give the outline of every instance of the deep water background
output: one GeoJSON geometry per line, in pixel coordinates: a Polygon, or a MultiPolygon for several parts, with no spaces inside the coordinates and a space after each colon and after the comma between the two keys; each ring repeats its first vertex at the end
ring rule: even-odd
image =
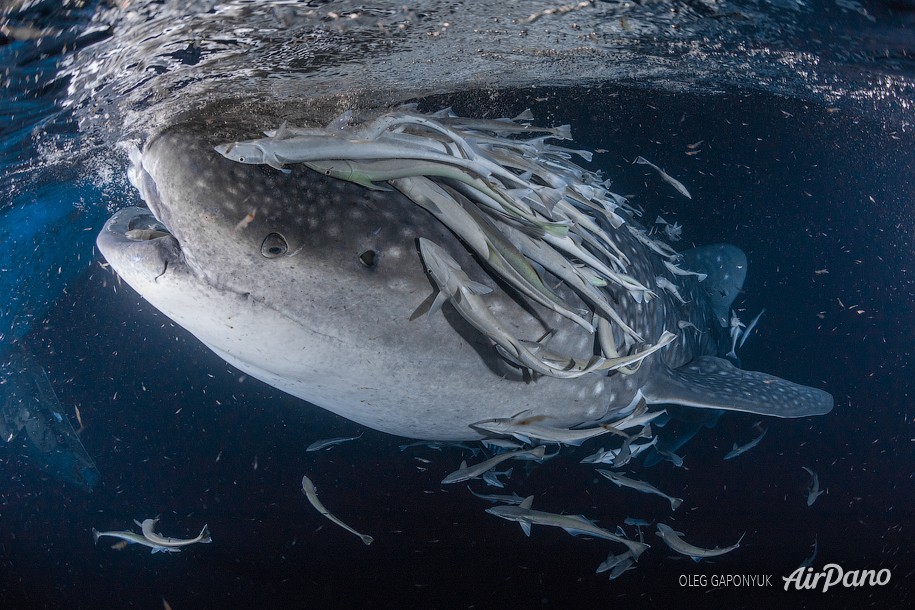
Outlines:
{"type": "Polygon", "coordinates": [[[572,538],[562,531],[535,527],[530,539],[515,525],[483,513],[484,504],[460,485],[444,488],[438,482],[468,456],[456,449],[398,448],[405,441],[366,429],[361,440],[318,453],[303,452],[313,439],[362,433],[361,427],[242,376],[142,300],[96,260],[22,340],[45,366],[64,406],[78,405],[86,428],[81,437],[104,477],[92,495],[83,494],[46,478],[17,454],[0,453],[0,590],[4,607],[159,608],[164,598],[174,608],[279,607],[570,607],[581,605],[756,607],[778,603],[799,607],[908,607],[915,567],[912,384],[915,159],[913,135],[884,124],[880,117],[766,94],[704,94],[609,86],[604,87],[471,92],[424,101],[427,110],[451,104],[461,115],[513,115],[530,105],[541,124],[572,123],[577,148],[606,149],[593,163],[614,178],[613,188],[644,208],[648,223],[658,215],[685,225],[680,247],[726,241],[744,248],[749,258],[749,277],[736,304],[747,321],[763,306],[768,310],[741,353],[743,366],[829,390],[837,406],[827,417],[766,421],[769,432],[759,447],[731,461],[721,459],[731,446],[754,438],[752,415],[728,414],[681,450],[687,468],[632,466],[629,471],[686,500],[675,514],[662,499],[615,488],[578,461],[601,445],[591,441],[528,473],[516,466],[509,490],[535,497],[535,509],[584,514],[611,529],[629,515],[670,523],[698,546],[726,546],[747,532],[740,550],[699,564],[672,555],[648,527],[645,540],[653,545],[634,569],[613,582],[592,572],[612,547],[601,541],[572,538]],[[815,538],[819,548],[815,567],[834,562],[848,570],[889,568],[893,578],[887,587],[821,592],[783,592],[782,580],[808,556],[815,538]],[[156,516],[167,534],[192,536],[207,522],[215,542],[168,555],[92,544],[91,529],[131,529],[132,520],[156,516]],[[680,576],[769,573],[775,586],[767,589],[682,588],[680,576]],[[309,474],[327,508],[376,541],[369,547],[325,520],[310,507],[299,489],[302,474],[309,474]],[[694,199],[683,199],[649,170],[630,163],[641,154],[685,183],[694,199]],[[826,493],[809,509],[805,503],[808,478],[801,466],[814,468],[826,493]]]}

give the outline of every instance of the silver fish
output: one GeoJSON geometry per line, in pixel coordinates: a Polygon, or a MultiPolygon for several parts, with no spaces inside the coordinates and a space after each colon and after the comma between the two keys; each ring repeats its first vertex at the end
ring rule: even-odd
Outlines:
{"type": "Polygon", "coordinates": [[[110,531],[100,532],[93,528],[92,531],[95,543],[101,537],[111,537],[127,541],[132,544],[138,544],[151,548],[151,553],[164,552],[180,552],[179,548],[164,546],[153,542],[141,535],[128,531],[110,531]]]}
{"type": "Polygon", "coordinates": [[[675,510],[679,507],[683,500],[679,498],[672,497],[662,492],[653,486],[645,482],[629,478],[614,472],[603,469],[597,469],[597,472],[618,486],[623,487],[627,487],[641,492],[660,496],[668,500],[671,506],[671,510],[675,510]]]}
{"type": "Polygon", "coordinates": [[[812,469],[805,467],[801,467],[810,474],[811,478],[807,494],[807,507],[812,506],[819,496],[825,492],[825,490],[820,490],[818,476],[812,469]]]}
{"type": "Polygon", "coordinates": [[[372,536],[359,533],[354,529],[347,525],[327,510],[317,497],[315,486],[307,476],[303,476],[302,481],[302,489],[308,500],[317,511],[335,524],[359,537],[365,545],[370,545],[374,540],[372,536]]]}
{"type": "Polygon", "coordinates": [[[527,455],[540,458],[544,456],[545,451],[545,447],[542,445],[532,449],[503,453],[480,463],[471,466],[467,466],[466,462],[462,462],[461,466],[458,470],[451,473],[442,480],[442,484],[449,484],[466,481],[477,477],[493,468],[504,461],[521,456],[527,455]]]}
{"type": "Polygon", "coordinates": [[[740,446],[736,443],[734,443],[732,450],[725,455],[723,459],[728,460],[738,456],[755,447],[758,445],[767,433],[768,428],[763,428],[758,436],[744,445],[740,446]]]}
{"type": "Polygon", "coordinates": [[[341,437],[319,440],[312,443],[306,448],[306,452],[311,452],[329,448],[330,447],[338,445],[342,443],[360,439],[362,434],[352,437],[341,437]]]}
{"type": "Polygon", "coordinates": [[[702,558],[715,557],[728,553],[738,548],[745,534],[742,534],[737,543],[728,547],[709,549],[698,547],[691,544],[687,543],[682,539],[683,533],[674,530],[669,526],[662,523],[657,523],[657,534],[674,551],[690,557],[697,562],[702,558]]]}
{"type": "Polygon", "coordinates": [[[633,162],[637,164],[644,164],[649,166],[656,170],[662,179],[671,185],[681,194],[690,199],[691,199],[691,195],[683,184],[668,174],[658,166],[648,161],[640,156],[633,162]]]}
{"type": "Polygon", "coordinates": [[[532,525],[542,525],[562,528],[572,535],[587,535],[622,543],[628,547],[635,559],[650,546],[649,545],[626,539],[616,535],[596,525],[588,519],[580,515],[563,515],[534,510],[531,509],[533,496],[529,496],[518,506],[495,506],[486,510],[486,512],[501,518],[519,523],[526,536],[530,536],[532,525]]]}
{"type": "Polygon", "coordinates": [[[207,525],[204,525],[198,536],[191,539],[180,539],[162,536],[155,532],[154,528],[159,519],[146,519],[141,522],[135,520],[134,522],[141,527],[143,535],[146,539],[153,543],[161,546],[174,548],[199,543],[209,544],[212,540],[207,525]]]}

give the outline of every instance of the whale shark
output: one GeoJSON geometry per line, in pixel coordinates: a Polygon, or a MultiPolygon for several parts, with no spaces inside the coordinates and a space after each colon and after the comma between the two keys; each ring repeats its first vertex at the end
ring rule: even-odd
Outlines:
{"type": "Polygon", "coordinates": [[[718,356],[728,312],[745,279],[747,260],[740,248],[722,243],[679,252],[648,234],[625,199],[608,191],[603,177],[573,164],[566,155],[523,140],[532,126],[510,120],[463,126],[450,115],[398,111],[371,115],[350,127],[338,118],[324,137],[319,127],[298,133],[281,124],[279,117],[260,116],[230,121],[190,120],[167,127],[130,152],[129,177],[149,208],[124,208],[113,215],[97,237],[97,246],[114,271],[141,296],[230,364],[269,385],[366,426],[399,436],[442,441],[475,440],[488,434],[473,424],[518,415],[554,428],[574,429],[619,420],[643,401],[791,418],[825,414],[834,406],[830,393],[759,372],[741,370],[718,356]],[[433,245],[461,281],[449,299],[423,259],[420,242],[433,245]],[[598,364],[660,345],[670,332],[677,338],[630,366],[604,369],[598,364]],[[682,301],[657,285],[658,276],[676,285],[682,301]],[[359,160],[359,144],[372,138],[367,161],[359,160]],[[686,276],[670,273],[664,261],[696,273],[686,276]],[[685,332],[677,324],[685,320],[704,332],[685,332]],[[472,294],[472,315],[460,304],[472,294]],[[324,145],[335,158],[321,160],[324,145]],[[497,326],[499,338],[486,333],[497,326]]]}

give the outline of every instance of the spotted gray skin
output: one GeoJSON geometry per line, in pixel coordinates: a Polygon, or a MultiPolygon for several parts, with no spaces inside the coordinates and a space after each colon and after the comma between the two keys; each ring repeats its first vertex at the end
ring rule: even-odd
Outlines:
{"type": "MultiPolygon", "coordinates": [[[[536,340],[553,328],[549,350],[584,357],[594,354],[594,337],[573,322],[511,293],[488,275],[456,237],[425,211],[397,192],[373,191],[293,165],[288,175],[267,167],[233,163],[213,151],[214,145],[258,132],[251,129],[217,133],[209,126],[190,123],[170,128],[149,142],[133,175],[141,177],[149,210],[172,235],[144,241],[127,239],[127,229],[159,228],[145,209],[120,210],[99,234],[98,247],[117,273],[151,303],[234,366],[271,385],[369,427],[407,437],[443,440],[472,440],[481,435],[469,425],[484,419],[508,417],[526,410],[547,417],[551,426],[566,427],[610,420],[634,405],[641,391],[651,402],[666,401],[718,408],[742,393],[742,383],[713,378],[711,397],[704,388],[705,377],[681,365],[718,350],[710,334],[682,333],[675,343],[645,360],[635,375],[590,375],[577,379],[538,378],[531,383],[520,370],[499,357],[490,342],[446,304],[439,313],[410,320],[412,314],[437,291],[417,251],[417,238],[426,237],[443,247],[473,280],[495,288],[485,301],[516,337],[536,340]]],[[[659,297],[642,304],[613,287],[619,313],[637,332],[653,343],[665,329],[677,332],[679,320],[689,320],[705,331],[716,323],[706,292],[692,277],[679,281],[689,303],[681,305],[655,286],[654,277],[666,273],[661,260],[624,229],[615,233],[618,245],[632,263],[627,273],[656,292],[659,297]]],[[[780,380],[779,388],[801,397],[800,403],[747,401],[737,409],[790,417],[829,411],[833,400],[826,393],[780,380]]],[[[560,288],[559,294],[577,307],[587,306],[573,294],[560,288]]]]}

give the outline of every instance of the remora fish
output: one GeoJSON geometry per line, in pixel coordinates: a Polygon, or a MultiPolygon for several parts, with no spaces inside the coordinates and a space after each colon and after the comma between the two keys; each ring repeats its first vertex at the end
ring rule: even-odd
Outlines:
{"type": "Polygon", "coordinates": [[[146,519],[141,522],[135,520],[134,522],[141,527],[143,535],[149,541],[160,546],[172,548],[191,545],[197,543],[211,543],[212,540],[206,523],[197,537],[190,539],[180,539],[162,536],[154,531],[155,526],[159,519],[156,519],[146,519]]]}
{"type": "Polygon", "coordinates": [[[549,426],[542,423],[546,418],[545,416],[522,413],[510,418],[499,418],[472,423],[472,427],[498,434],[513,435],[526,442],[530,439],[537,439],[541,441],[579,446],[583,441],[593,437],[613,432],[619,434],[623,434],[611,425],[604,425],[593,428],[574,430],[549,426]]]}
{"type": "Polygon", "coordinates": [[[365,545],[370,545],[374,540],[372,536],[361,534],[343,522],[327,510],[317,497],[315,486],[307,476],[303,476],[302,481],[302,486],[303,492],[309,501],[318,512],[337,525],[359,537],[365,545]]]}
{"type": "Polygon", "coordinates": [[[768,428],[763,428],[758,436],[744,445],[740,446],[736,443],[733,444],[733,448],[724,456],[723,460],[728,460],[738,456],[753,448],[758,445],[765,435],[766,435],[768,428]]]}
{"type": "Polygon", "coordinates": [[[753,331],[755,327],[766,310],[763,308],[753,319],[749,324],[743,331],[737,348],[742,348],[743,345],[752,331],[753,331]]]}
{"type": "Polygon", "coordinates": [[[742,333],[742,329],[745,328],[745,324],[741,321],[734,311],[732,309],[729,329],[731,341],[731,349],[727,354],[728,357],[736,358],[736,349],[738,340],[742,333]]]}
{"type": "Polygon", "coordinates": [[[811,469],[806,467],[801,467],[810,474],[811,480],[808,489],[806,502],[808,507],[812,505],[820,495],[826,491],[824,490],[820,490],[819,487],[818,475],[811,469]]]}
{"type": "Polygon", "coordinates": [[[93,528],[92,531],[95,543],[101,537],[111,537],[127,541],[129,543],[139,544],[151,548],[151,553],[164,552],[180,552],[180,549],[175,547],[160,545],[146,538],[142,535],[127,531],[110,531],[100,532],[93,528]]]}
{"type": "Polygon", "coordinates": [[[691,199],[691,195],[683,184],[668,174],[658,166],[648,161],[639,155],[634,162],[636,164],[645,164],[657,171],[661,178],[673,186],[676,190],[687,198],[691,199]]]}
{"type": "Polygon", "coordinates": [[[572,535],[588,535],[621,543],[627,546],[636,560],[650,545],[623,538],[597,526],[593,522],[581,515],[563,515],[534,510],[531,509],[533,496],[529,496],[518,506],[495,506],[486,510],[486,512],[507,520],[518,522],[526,535],[530,536],[532,524],[560,527],[572,535]]]}
{"type": "Polygon", "coordinates": [[[603,469],[597,469],[597,472],[618,486],[623,487],[627,487],[645,493],[657,495],[666,499],[670,502],[672,510],[676,510],[682,502],[682,499],[669,496],[653,486],[645,482],[628,478],[619,474],[603,469]]]}
{"type": "Polygon", "coordinates": [[[657,523],[657,535],[673,550],[677,552],[690,557],[697,562],[703,558],[713,557],[722,555],[732,551],[738,548],[745,534],[742,534],[738,542],[731,546],[721,548],[707,549],[695,546],[686,542],[682,539],[683,533],[674,530],[669,526],[662,523],[657,523]]]}
{"type": "Polygon", "coordinates": [[[442,484],[448,484],[466,481],[477,477],[490,470],[502,462],[506,460],[525,455],[533,456],[537,458],[542,458],[545,453],[545,447],[542,445],[532,449],[505,453],[501,454],[477,464],[468,467],[466,462],[462,462],[460,469],[447,475],[442,481],[442,484]]]}
{"type": "Polygon", "coordinates": [[[328,448],[342,443],[359,439],[362,435],[351,437],[342,437],[318,440],[312,443],[306,448],[306,452],[312,452],[328,448]]]}
{"type": "MultiPolygon", "coordinates": [[[[258,124],[225,123],[224,132],[214,134],[212,114],[205,119],[164,128],[132,157],[131,175],[151,209],[122,209],[109,220],[96,242],[113,269],[149,302],[236,368],[273,386],[371,428],[406,437],[433,440],[477,440],[483,436],[471,423],[510,417],[522,408],[549,417],[550,425],[564,429],[591,427],[614,419],[641,392],[650,404],[671,403],[701,408],[735,410],[781,417],[799,417],[827,413],[834,403],[830,394],[761,373],[744,371],[717,357],[715,333],[685,333],[660,352],[651,354],[626,375],[592,372],[569,379],[542,376],[532,383],[528,372],[498,355],[490,338],[444,305],[443,316],[409,318],[434,287],[415,246],[420,237],[437,243],[473,282],[493,287],[485,299],[489,311],[516,337],[532,340],[553,330],[548,349],[554,354],[594,355],[594,334],[536,302],[506,290],[441,222],[398,191],[373,190],[292,164],[289,175],[231,161],[213,150],[215,145],[256,135],[264,125],[279,125],[284,117],[257,116],[258,124]],[[138,241],[127,238],[127,231],[147,229],[168,234],[138,241]],[[234,229],[255,207],[258,213],[242,231],[234,229]]],[[[637,284],[597,286],[622,320],[649,343],[683,319],[705,329],[726,315],[745,278],[746,256],[733,246],[717,245],[681,252],[682,266],[709,276],[682,289],[688,309],[664,292],[638,302],[630,294],[637,284]]],[[[600,181],[567,160],[535,157],[528,161],[541,175],[596,189],[623,227],[556,187],[551,193],[600,221],[600,243],[611,242],[627,257],[615,263],[591,251],[589,243],[568,242],[608,269],[615,267],[644,287],[663,272],[667,251],[648,241],[622,198],[605,190],[600,181]]],[[[594,308],[565,283],[554,292],[574,309],[594,308]]],[[[470,161],[451,165],[487,178],[490,188],[503,177],[470,161]]],[[[625,343],[622,330],[612,322],[609,334],[622,356],[635,345],[625,343]]],[[[510,220],[540,240],[537,227],[514,215],[510,220]]],[[[574,221],[565,220],[569,236],[590,230],[574,221]]],[[[418,132],[410,135],[441,145],[443,136],[418,132]]],[[[492,146],[475,148],[477,156],[491,155],[492,146]]],[[[500,215],[484,211],[494,223],[505,221],[500,215]]],[[[601,274],[588,267],[587,276],[600,280],[601,274]]],[[[499,182],[502,194],[516,186],[499,182]]],[[[444,177],[426,177],[447,187],[444,177]]],[[[524,197],[540,198],[530,189],[524,197]]]]}
{"type": "MultiPolygon", "coordinates": [[[[599,451],[582,459],[579,463],[608,464],[612,464],[620,453],[621,449],[613,449],[606,451],[602,448],[599,451]]],[[[650,442],[639,444],[633,444],[629,445],[630,459],[634,459],[644,451],[657,444],[658,437],[654,437],[650,442]]]]}
{"type": "Polygon", "coordinates": [[[522,503],[524,499],[515,493],[510,495],[498,494],[480,494],[475,492],[470,488],[467,489],[476,497],[495,503],[518,505],[522,503]]]}

